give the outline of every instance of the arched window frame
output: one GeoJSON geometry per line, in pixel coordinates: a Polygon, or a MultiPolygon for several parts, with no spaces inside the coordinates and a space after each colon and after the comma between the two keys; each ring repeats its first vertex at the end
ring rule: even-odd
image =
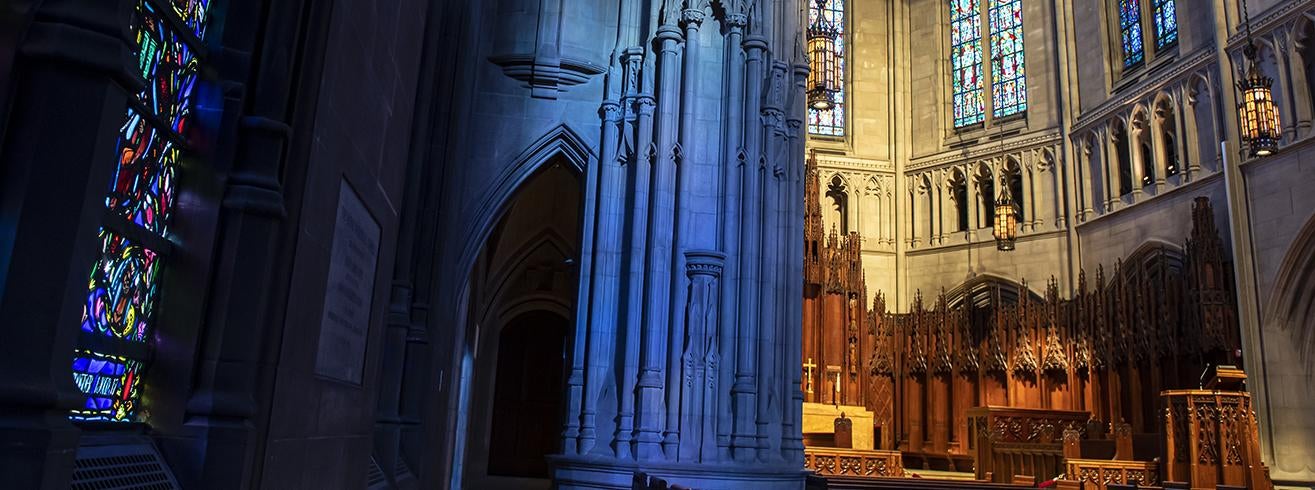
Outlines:
{"type": "Polygon", "coordinates": [[[1165,97],[1157,100],[1154,106],[1154,136],[1159,138],[1159,145],[1162,150],[1156,153],[1156,168],[1163,171],[1164,175],[1156,178],[1169,178],[1177,175],[1182,171],[1181,164],[1182,155],[1180,153],[1177,131],[1179,122],[1176,107],[1171,99],[1165,97]]]}
{"type": "Polygon", "coordinates": [[[968,183],[962,171],[957,169],[952,172],[950,180],[950,197],[955,202],[956,218],[956,231],[961,232],[968,231],[971,226],[970,215],[969,217],[970,209],[968,183]]]}
{"type": "Polygon", "coordinates": [[[1022,166],[1015,157],[1008,157],[1001,171],[1000,184],[1008,186],[1010,197],[1014,204],[1016,209],[1017,219],[1020,223],[1024,222],[1026,218],[1026,204],[1028,200],[1024,186],[1024,178],[1022,166]]]}
{"type": "Polygon", "coordinates": [[[1028,106],[1022,0],[948,0],[949,23],[947,28],[950,50],[950,122],[955,131],[978,129],[998,122],[1025,116],[1028,106]]]}
{"type": "Polygon", "coordinates": [[[839,91],[837,92],[831,109],[823,110],[808,108],[807,133],[811,136],[840,139],[846,137],[847,119],[848,64],[847,59],[847,29],[846,0],[827,0],[825,9],[819,10],[816,1],[808,0],[809,25],[812,26],[824,19],[832,24],[836,30],[836,59],[839,91]]]}
{"type": "Polygon", "coordinates": [[[1112,37],[1115,52],[1119,53],[1117,65],[1120,73],[1128,73],[1148,64],[1157,57],[1172,51],[1176,47],[1178,39],[1177,0],[1110,0],[1111,27],[1112,37]]]}
{"type": "Polygon", "coordinates": [[[1132,193],[1134,189],[1132,155],[1133,148],[1132,135],[1123,121],[1117,121],[1111,130],[1110,137],[1113,143],[1115,154],[1111,157],[1115,158],[1117,175],[1111,176],[1114,180],[1110,185],[1117,190],[1116,196],[1122,196],[1132,193]]]}
{"type": "Polygon", "coordinates": [[[978,222],[975,227],[979,229],[992,226],[995,219],[995,201],[997,197],[997,187],[995,179],[995,173],[986,162],[979,165],[977,174],[975,178],[977,181],[978,192],[976,197],[979,201],[978,207],[979,211],[977,216],[978,222]]]}
{"type": "Polygon", "coordinates": [[[839,222],[832,223],[841,234],[848,234],[850,230],[850,192],[847,180],[841,174],[837,173],[829,180],[825,196],[830,199],[830,205],[835,211],[837,218],[834,219],[839,222]]]}
{"type": "Polygon", "coordinates": [[[130,96],[118,132],[115,157],[104,162],[115,167],[105,201],[106,217],[100,225],[101,249],[88,276],[88,293],[71,366],[71,375],[86,400],[69,414],[72,420],[84,423],[142,423],[142,376],[147,373],[161,292],[160,277],[175,246],[168,233],[178,193],[176,174],[183,161],[194,157],[191,144],[194,122],[192,107],[208,56],[204,44],[212,0],[137,0],[130,31],[136,43],[133,53],[139,73],[146,82],[144,90],[130,96]]]}

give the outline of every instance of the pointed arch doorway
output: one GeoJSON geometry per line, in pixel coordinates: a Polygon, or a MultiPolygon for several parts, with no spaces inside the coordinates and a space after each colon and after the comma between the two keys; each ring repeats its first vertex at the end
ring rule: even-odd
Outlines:
{"type": "Polygon", "coordinates": [[[546,455],[558,453],[565,400],[564,384],[568,370],[566,350],[571,334],[578,285],[582,184],[576,169],[560,161],[549,161],[520,186],[489,234],[472,268],[469,286],[467,340],[472,358],[469,389],[465,391],[468,422],[461,482],[463,488],[548,488],[550,484],[546,455]]]}

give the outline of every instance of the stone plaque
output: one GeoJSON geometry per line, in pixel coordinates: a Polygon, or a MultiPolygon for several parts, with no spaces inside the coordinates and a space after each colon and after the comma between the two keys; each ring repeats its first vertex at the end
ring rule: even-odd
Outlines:
{"type": "Polygon", "coordinates": [[[340,186],[336,218],[332,239],[315,372],[326,377],[359,384],[362,378],[368,330],[370,320],[381,229],[349,184],[344,179],[340,186]]]}

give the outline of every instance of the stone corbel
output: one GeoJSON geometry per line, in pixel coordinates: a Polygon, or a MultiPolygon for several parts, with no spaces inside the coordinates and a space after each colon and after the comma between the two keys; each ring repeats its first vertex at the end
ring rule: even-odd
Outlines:
{"type": "Polygon", "coordinates": [[[490,56],[488,60],[502,67],[504,74],[525,84],[531,91],[531,96],[536,98],[557,99],[557,94],[573,86],[587,82],[591,77],[604,73],[607,68],[583,59],[560,56],[560,39],[562,16],[562,0],[541,0],[535,48],[534,53],[515,53],[490,56]]]}

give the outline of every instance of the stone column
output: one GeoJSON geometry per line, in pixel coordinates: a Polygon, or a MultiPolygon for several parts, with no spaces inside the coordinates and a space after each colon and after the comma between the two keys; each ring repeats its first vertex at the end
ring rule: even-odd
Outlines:
{"type": "Polygon", "coordinates": [[[1141,149],[1142,139],[1148,129],[1147,124],[1144,120],[1133,119],[1129,126],[1129,130],[1126,134],[1128,138],[1129,151],[1131,159],[1132,186],[1132,204],[1142,201],[1145,172],[1144,161],[1148,156],[1141,149]]]}
{"type": "MultiPolygon", "coordinates": [[[[789,306],[782,324],[787,326],[784,340],[787,344],[785,362],[792,363],[802,360],[803,340],[799,335],[789,335],[797,329],[788,328],[803,318],[803,304],[798,299],[803,297],[803,281],[788,279],[803,277],[804,243],[799,238],[804,236],[804,225],[802,217],[804,213],[805,125],[806,112],[804,100],[797,96],[787,118],[787,125],[789,129],[789,152],[787,158],[787,220],[789,224],[786,238],[789,250],[785,257],[786,282],[785,297],[794,300],[784,302],[789,306]]],[[[801,467],[803,462],[802,421],[803,393],[801,383],[801,370],[787,363],[790,399],[783,428],[782,445],[787,462],[801,467]]],[[[805,90],[808,71],[807,63],[802,62],[794,64],[794,93],[801,93],[805,90]]]]}
{"type": "MultiPolygon", "coordinates": [[[[586,343],[589,360],[590,378],[594,380],[611,369],[614,358],[613,350],[616,326],[620,319],[620,299],[625,209],[625,173],[618,150],[623,113],[620,103],[608,100],[599,108],[602,121],[602,148],[599,160],[599,180],[597,206],[598,227],[595,235],[592,280],[597,289],[590,303],[588,333],[576,341],[586,343]]],[[[582,407],[594,403],[583,403],[584,358],[572,360],[578,367],[573,367],[568,384],[571,406],[563,436],[565,453],[572,454],[589,450],[580,441],[584,427],[579,414],[582,407]]]]}
{"type": "Polygon", "coordinates": [[[1157,193],[1166,190],[1165,186],[1169,162],[1169,143],[1165,137],[1165,126],[1169,116],[1157,106],[1152,110],[1152,146],[1155,157],[1155,174],[1153,183],[1157,193]]]}
{"type": "MultiPolygon", "coordinates": [[[[727,94],[722,108],[725,122],[723,126],[722,169],[721,244],[728,257],[738,257],[741,225],[740,204],[740,186],[746,166],[746,156],[742,145],[745,62],[742,47],[742,32],[747,23],[747,15],[740,11],[733,11],[724,17],[724,71],[727,81],[727,94]]],[[[729,380],[738,367],[737,356],[738,309],[734,307],[739,301],[739,270],[737,261],[733,260],[726,264],[728,272],[723,275],[721,282],[722,305],[720,330],[721,368],[721,379],[729,380]]],[[[717,429],[718,433],[719,461],[731,460],[731,437],[733,421],[731,398],[724,393],[719,397],[717,429]]]]}
{"type": "Polygon", "coordinates": [[[658,28],[658,110],[655,143],[656,159],[651,162],[653,194],[650,198],[651,211],[647,225],[649,229],[647,242],[648,264],[645,293],[641,370],[638,383],[638,408],[637,457],[644,460],[663,457],[662,427],[665,423],[664,372],[667,356],[666,338],[673,319],[668,317],[673,246],[676,166],[682,154],[677,141],[679,98],[679,67],[676,63],[678,44],[681,40],[680,30],[670,25],[658,28]]]}
{"type": "MultiPolygon", "coordinates": [[[[645,300],[642,284],[646,275],[647,237],[647,224],[649,217],[649,184],[651,169],[656,156],[653,141],[653,134],[655,101],[651,95],[643,94],[635,98],[637,117],[637,154],[633,168],[633,183],[629,190],[633,202],[629,220],[632,224],[630,238],[629,267],[626,279],[629,283],[625,321],[617,323],[624,338],[625,366],[619,389],[618,423],[615,435],[616,458],[629,458],[633,449],[634,427],[638,374],[633,370],[640,358],[643,315],[645,300]]],[[[592,416],[596,409],[588,405],[590,399],[586,398],[586,416],[592,416]]],[[[599,369],[599,377],[609,376],[605,370],[599,369]]],[[[601,345],[603,349],[616,348],[612,345],[601,345]]],[[[592,423],[585,428],[593,429],[592,423]]]]}
{"type": "Polygon", "coordinates": [[[1195,147],[1197,143],[1187,135],[1187,119],[1195,125],[1197,114],[1185,111],[1187,104],[1187,93],[1189,89],[1183,85],[1174,91],[1173,103],[1174,125],[1173,141],[1178,147],[1178,162],[1174,163],[1178,170],[1178,184],[1186,183],[1187,169],[1187,163],[1194,162],[1195,147]]]}
{"type": "MultiPolygon", "coordinates": [[[[755,414],[757,391],[757,346],[759,323],[759,300],[761,244],[761,214],[759,206],[762,199],[762,188],[765,170],[762,154],[762,129],[749,124],[745,129],[745,152],[747,156],[741,182],[742,187],[741,218],[743,224],[740,245],[740,288],[737,344],[739,348],[735,383],[732,388],[735,408],[735,420],[732,439],[733,455],[736,461],[746,462],[755,459],[757,444],[755,414]]],[[[759,116],[763,89],[766,40],[759,36],[748,36],[743,45],[747,53],[746,73],[747,87],[744,111],[746,122],[759,116]]]]}
{"type": "MultiPolygon", "coordinates": [[[[677,268],[683,258],[681,251],[691,247],[691,239],[686,228],[690,220],[690,202],[695,180],[702,180],[705,176],[693,174],[700,171],[692,156],[700,145],[695,132],[695,108],[699,97],[698,80],[700,57],[698,37],[699,28],[704,18],[704,12],[699,8],[686,8],[681,13],[681,22],[685,29],[680,87],[679,144],[679,159],[676,163],[676,198],[675,221],[672,228],[675,246],[671,251],[671,268],[677,268]]],[[[685,296],[687,291],[684,281],[673,278],[670,284],[668,321],[672,332],[668,335],[668,356],[666,401],[669,407],[679,406],[680,401],[678,391],[673,388],[681,383],[680,374],[682,359],[674,353],[681,352],[682,311],[686,306],[685,296]]],[[[663,435],[663,451],[668,460],[676,459],[680,434],[680,423],[677,410],[668,409],[667,413],[666,428],[663,435]]],[[[699,4],[686,4],[691,7],[699,4]]]]}
{"type": "MultiPolygon", "coordinates": [[[[1204,154],[1200,152],[1199,141],[1199,132],[1197,124],[1197,110],[1211,111],[1208,104],[1204,107],[1199,106],[1197,94],[1194,88],[1185,88],[1187,107],[1187,111],[1183,112],[1183,129],[1184,133],[1182,139],[1185,145],[1191,142],[1187,153],[1181,157],[1187,161],[1183,170],[1184,182],[1191,182],[1201,170],[1200,161],[1213,153],[1204,154]]],[[[1214,121],[1215,125],[1219,125],[1219,121],[1214,121]]]]}
{"type": "Polygon", "coordinates": [[[1078,170],[1080,177],[1079,181],[1081,186],[1078,207],[1080,214],[1080,221],[1085,221],[1091,218],[1094,211],[1092,202],[1096,195],[1095,188],[1096,181],[1092,173],[1092,163],[1093,149],[1089,138],[1085,136],[1077,143],[1078,149],[1078,170]]]}
{"type": "Polygon", "coordinates": [[[920,185],[914,176],[909,186],[910,190],[910,207],[909,228],[910,244],[911,248],[916,248],[919,244],[921,228],[919,224],[921,220],[921,214],[925,212],[920,204],[921,199],[920,196],[921,192],[919,188],[920,185]]]}
{"type": "Polygon", "coordinates": [[[1310,82],[1307,78],[1305,69],[1306,63],[1304,50],[1306,42],[1313,42],[1309,39],[1301,39],[1297,36],[1292,36],[1289,52],[1289,70],[1291,82],[1291,91],[1294,111],[1290,117],[1296,129],[1293,139],[1301,138],[1309,134],[1311,127],[1311,112],[1312,101],[1310,95],[1310,82]]]}
{"type": "Polygon", "coordinates": [[[4,319],[7,339],[0,345],[0,365],[6,374],[0,381],[0,442],[0,487],[49,489],[68,488],[79,432],[68,420],[68,410],[81,405],[83,398],[72,381],[71,360],[88,291],[87,276],[101,247],[97,229],[105,213],[105,196],[114,170],[117,130],[123,119],[129,96],[142,88],[126,27],[132,22],[134,1],[105,1],[49,0],[39,3],[17,50],[18,62],[9,86],[11,91],[8,132],[0,150],[0,267],[0,313],[4,319]]]}
{"type": "Polygon", "coordinates": [[[1286,29],[1280,28],[1271,32],[1267,37],[1272,48],[1271,53],[1275,62],[1275,81],[1274,94],[1280,115],[1287,114],[1286,118],[1280,117],[1281,130],[1285,141],[1294,141],[1296,134],[1296,119],[1290,116],[1296,113],[1296,104],[1292,82],[1291,71],[1304,70],[1304,67],[1294,67],[1290,70],[1290,63],[1289,34],[1286,29]]]}
{"type": "Polygon", "coordinates": [[[979,207],[981,190],[975,181],[975,177],[970,167],[964,169],[966,192],[966,196],[969,220],[967,228],[968,229],[967,236],[970,242],[976,237],[976,231],[980,225],[980,212],[979,207]]]}
{"type": "Polygon", "coordinates": [[[1107,126],[1100,131],[1100,137],[1105,149],[1104,154],[1105,181],[1106,207],[1105,212],[1110,213],[1115,211],[1121,195],[1121,188],[1119,163],[1120,155],[1113,139],[1111,127],[1107,126]]]}
{"type": "Polygon", "coordinates": [[[934,171],[929,173],[931,181],[931,187],[929,193],[931,209],[930,222],[931,227],[929,245],[938,245],[942,243],[944,236],[944,198],[943,194],[944,190],[941,184],[941,179],[937,178],[937,173],[934,171]]]}

